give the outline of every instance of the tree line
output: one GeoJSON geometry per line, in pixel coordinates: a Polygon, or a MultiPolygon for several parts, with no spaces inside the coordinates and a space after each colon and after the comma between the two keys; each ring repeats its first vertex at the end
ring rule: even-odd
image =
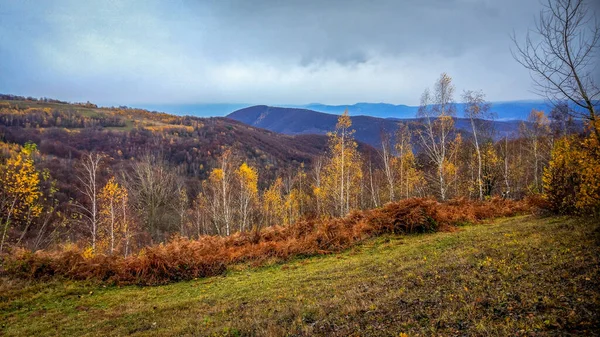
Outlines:
{"type": "MultiPolygon", "coordinates": [[[[528,195],[566,194],[561,189],[569,188],[568,182],[556,183],[556,164],[576,166],[580,164],[564,162],[575,158],[565,155],[565,147],[574,146],[579,138],[592,143],[585,134],[573,133],[573,120],[560,104],[548,116],[542,111],[532,111],[527,122],[522,123],[518,137],[499,137],[485,120],[493,117],[493,109],[482,92],[466,91],[461,96],[465,107],[462,114],[471,121],[472,132],[466,135],[456,130],[453,123],[456,116],[455,89],[450,76],[442,74],[431,89],[423,93],[417,122],[401,123],[395,134],[381,133],[381,146],[377,153],[360,152],[353,136],[352,121],[347,112],[340,116],[335,129],[328,134],[327,150],[306,166],[289,167],[267,182],[259,184],[261,169],[246,162],[248,157],[232,148],[225,148],[199,185],[193,185],[157,152],[149,152],[127,164],[116,167],[110,165],[112,158],[105,152],[87,151],[76,162],[71,183],[77,196],[59,207],[55,197],[59,192],[48,170],[37,167],[41,157],[35,144],[18,145],[3,143],[2,154],[0,200],[2,240],[0,250],[8,244],[41,248],[59,242],[78,242],[88,247],[89,254],[122,254],[126,256],[148,245],[167,241],[174,235],[197,238],[207,235],[229,235],[268,226],[286,226],[304,218],[343,217],[355,210],[381,207],[387,203],[413,197],[434,197],[442,201],[456,198],[483,199],[494,197],[522,198],[528,195]]],[[[594,203],[580,200],[578,205],[594,203]]]]}
{"type": "MultiPolygon", "coordinates": [[[[325,151],[314,155],[305,163],[291,151],[281,150],[286,160],[248,161],[250,157],[266,159],[250,147],[213,144],[209,152],[219,154],[206,166],[189,159],[189,152],[182,153],[189,166],[184,171],[177,169],[161,153],[162,146],[144,152],[135,142],[129,156],[108,147],[103,152],[91,146],[81,151],[69,177],[62,177],[60,187],[50,174],[59,172],[39,164],[54,161],[39,154],[36,143],[23,142],[23,137],[38,137],[42,132],[19,134],[31,127],[78,125],[59,119],[51,109],[19,114],[21,107],[2,107],[0,121],[13,127],[3,133],[0,145],[0,252],[7,246],[24,245],[34,249],[75,241],[88,247],[88,254],[129,254],[150,244],[167,241],[174,235],[196,238],[212,234],[227,236],[268,226],[286,226],[303,218],[344,217],[356,210],[382,207],[386,203],[413,197],[433,197],[443,201],[460,198],[484,200],[495,196],[519,199],[533,195],[545,207],[560,213],[600,214],[600,120],[595,112],[600,93],[593,74],[600,38],[600,24],[590,18],[590,11],[583,0],[550,0],[540,14],[535,27],[520,45],[515,37],[514,57],[531,72],[540,94],[556,104],[550,113],[533,110],[514,136],[500,135],[485,120],[494,118],[493,109],[480,91],[463,91],[464,111],[456,111],[455,90],[451,77],[444,73],[422,96],[417,122],[400,124],[396,134],[381,133],[380,151],[361,151],[353,136],[351,119],[346,112],[339,117],[335,130],[329,133],[325,151]],[[453,125],[458,112],[470,120],[471,133],[458,132],[453,125]],[[198,184],[184,178],[188,174],[200,179],[198,184]],[[77,192],[64,194],[64,188],[73,188],[77,192]],[[585,130],[574,127],[583,120],[585,130]],[[118,156],[120,165],[111,165],[118,156]],[[291,161],[298,165],[282,164],[291,161]]],[[[188,137],[181,147],[190,148],[188,141],[204,132],[200,119],[118,108],[111,116],[157,122],[151,125],[137,125],[126,137],[143,134],[146,139],[156,139],[154,145],[175,143],[181,133],[188,137]]],[[[214,136],[226,135],[227,131],[221,128],[214,136]]],[[[9,96],[4,98],[15,102],[22,98],[9,96]]],[[[100,134],[82,133],[85,138],[100,134]]],[[[207,149],[194,147],[199,154],[207,149]]]]}

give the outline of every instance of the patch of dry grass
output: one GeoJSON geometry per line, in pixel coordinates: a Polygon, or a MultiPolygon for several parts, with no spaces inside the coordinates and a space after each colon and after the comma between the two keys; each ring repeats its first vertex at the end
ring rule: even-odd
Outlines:
{"type": "Polygon", "coordinates": [[[523,213],[531,208],[526,202],[496,199],[484,202],[461,200],[444,203],[429,199],[406,199],[377,209],[354,212],[342,219],[328,219],[301,221],[286,227],[275,226],[256,231],[240,233],[227,237],[206,236],[196,240],[177,238],[168,243],[145,248],[141,253],[126,258],[114,256],[102,256],[86,257],[82,250],[73,245],[67,250],[53,252],[18,250],[6,256],[0,269],[4,274],[25,279],[47,279],[57,276],[78,280],[91,279],[122,285],[131,284],[153,285],[223,274],[230,266],[247,262],[256,266],[285,261],[301,256],[312,256],[339,252],[367,239],[384,234],[417,233],[453,230],[457,225],[477,222],[486,219],[523,213]]]}

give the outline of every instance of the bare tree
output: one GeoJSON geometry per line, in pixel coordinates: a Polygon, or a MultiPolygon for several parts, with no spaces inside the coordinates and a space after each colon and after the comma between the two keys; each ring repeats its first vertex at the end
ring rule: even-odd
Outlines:
{"type": "Polygon", "coordinates": [[[551,129],[554,137],[563,137],[574,131],[574,124],[572,116],[569,113],[569,107],[566,103],[562,102],[552,108],[549,115],[551,129]]]}
{"type": "Polygon", "coordinates": [[[321,209],[322,187],[322,181],[323,167],[325,159],[321,156],[317,156],[314,160],[312,164],[312,174],[314,183],[313,184],[313,192],[315,195],[316,210],[315,211],[317,216],[320,216],[322,211],[321,209]]]}
{"type": "Polygon", "coordinates": [[[411,140],[412,135],[408,125],[404,123],[399,123],[398,128],[396,135],[396,142],[395,146],[399,159],[398,167],[399,175],[399,193],[401,198],[404,190],[404,198],[409,198],[409,175],[406,171],[406,167],[407,165],[406,160],[410,151],[412,155],[411,140]]]}
{"type": "MultiPolygon", "coordinates": [[[[388,184],[389,196],[389,201],[395,201],[395,196],[394,192],[395,186],[395,176],[392,162],[394,157],[392,153],[392,149],[391,138],[389,134],[382,128],[381,133],[382,151],[381,149],[380,153],[383,163],[385,176],[388,184]]],[[[369,165],[369,169],[372,167],[369,165]]]]}
{"type": "Polygon", "coordinates": [[[508,139],[508,135],[505,135],[504,140],[504,147],[500,144],[502,152],[503,162],[503,175],[505,188],[503,192],[502,193],[503,198],[508,199],[509,197],[510,192],[509,173],[509,160],[508,139]]]}
{"type": "Polygon", "coordinates": [[[491,116],[489,112],[490,110],[490,104],[485,101],[485,95],[480,91],[465,91],[463,94],[463,99],[465,103],[465,109],[464,113],[466,118],[469,118],[472,128],[474,143],[477,156],[478,166],[478,172],[477,181],[479,192],[479,199],[483,201],[483,188],[482,165],[482,158],[480,146],[480,142],[478,136],[478,130],[483,118],[488,118],[491,116]]]}
{"type": "Polygon", "coordinates": [[[541,180],[543,169],[547,162],[551,147],[547,140],[550,133],[549,122],[543,111],[532,110],[527,120],[527,123],[521,121],[520,131],[521,135],[528,143],[530,154],[531,154],[530,159],[532,161],[534,184],[533,188],[535,193],[543,192],[543,186],[541,180]]]}
{"type": "Polygon", "coordinates": [[[162,241],[165,237],[178,223],[180,219],[176,211],[176,207],[179,197],[177,188],[179,185],[177,178],[173,171],[163,160],[156,156],[148,154],[142,157],[141,160],[134,163],[132,171],[126,177],[126,184],[131,196],[132,203],[144,226],[150,233],[153,241],[158,242],[162,241]]]}
{"type": "Polygon", "coordinates": [[[187,213],[189,206],[189,200],[187,191],[184,185],[180,181],[177,185],[177,191],[176,210],[178,215],[179,221],[179,227],[180,227],[179,231],[181,236],[185,237],[189,237],[189,232],[188,234],[186,229],[187,221],[187,213]]]}
{"type": "Polygon", "coordinates": [[[205,195],[199,193],[195,199],[193,203],[192,214],[192,221],[194,228],[196,232],[196,238],[200,238],[202,235],[206,235],[210,233],[209,226],[211,219],[209,208],[209,204],[205,195]]]}
{"type": "Polygon", "coordinates": [[[370,192],[372,199],[373,203],[372,207],[377,208],[379,207],[379,194],[376,190],[376,187],[373,178],[374,173],[373,172],[371,159],[369,159],[368,170],[369,174],[370,192]]]}
{"type": "Polygon", "coordinates": [[[426,153],[431,162],[435,164],[437,173],[437,182],[439,189],[439,193],[441,200],[446,200],[448,184],[444,172],[445,165],[447,164],[448,148],[451,133],[454,129],[454,124],[455,106],[453,98],[455,88],[450,76],[443,72],[435,83],[433,96],[427,88],[421,98],[421,104],[417,115],[421,120],[422,127],[416,129],[416,133],[419,137],[426,153]]]}
{"type": "Polygon", "coordinates": [[[218,166],[212,169],[208,179],[203,182],[203,191],[207,197],[208,206],[212,221],[218,234],[223,234],[227,236],[231,234],[234,217],[234,195],[235,175],[233,165],[234,158],[231,150],[225,150],[218,161],[218,166]]]}
{"type": "Polygon", "coordinates": [[[100,189],[100,185],[98,182],[99,168],[104,155],[96,153],[89,153],[84,155],[81,161],[81,171],[77,178],[82,186],[79,190],[86,200],[86,205],[78,202],[75,204],[88,227],[91,235],[92,251],[96,252],[96,245],[98,237],[99,215],[98,193],[100,189]]]}
{"type": "Polygon", "coordinates": [[[600,63],[598,59],[598,52],[600,37],[600,25],[595,14],[584,0],[548,0],[535,23],[535,28],[528,33],[523,43],[519,44],[513,32],[513,39],[516,49],[512,51],[515,59],[529,70],[537,88],[537,93],[556,103],[567,100],[584,111],[580,113],[573,111],[576,117],[584,118],[592,122],[596,137],[600,140],[600,133],[596,123],[597,117],[594,105],[600,96],[600,90],[594,79],[596,68],[600,63]]]}

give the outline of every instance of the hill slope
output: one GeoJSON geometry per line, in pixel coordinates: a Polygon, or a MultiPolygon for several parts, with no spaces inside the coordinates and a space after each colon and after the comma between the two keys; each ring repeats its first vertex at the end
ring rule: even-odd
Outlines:
{"type": "MultiPolygon", "coordinates": [[[[333,114],[324,113],[306,109],[274,107],[259,105],[238,110],[226,116],[241,122],[250,125],[289,135],[306,134],[325,134],[330,131],[334,130],[338,116],[333,114]]],[[[369,116],[352,116],[352,128],[356,130],[355,139],[375,147],[379,147],[381,143],[381,130],[388,132],[396,132],[399,122],[416,122],[415,118],[409,119],[380,118],[369,116]]],[[[493,125],[499,137],[503,137],[507,134],[512,134],[517,132],[520,121],[493,121],[493,125]]],[[[462,132],[470,134],[471,126],[469,120],[457,117],[455,126],[462,132]]]]}
{"type": "Polygon", "coordinates": [[[337,255],[308,259],[257,269],[242,267],[223,276],[156,287],[100,287],[86,282],[57,282],[24,285],[0,282],[0,333],[7,336],[34,335],[207,335],[258,335],[262,336],[301,335],[334,335],[397,336],[401,333],[412,335],[492,335],[566,334],[589,335],[598,330],[600,306],[598,263],[599,223],[575,218],[542,218],[521,217],[496,221],[490,225],[466,226],[459,232],[404,236],[386,236],[337,255]]]}
{"type": "MultiPolygon", "coordinates": [[[[149,151],[159,152],[172,165],[179,168],[182,174],[192,177],[205,178],[224,148],[233,148],[241,159],[259,168],[264,176],[274,175],[275,170],[283,170],[303,163],[309,167],[313,158],[324,153],[327,146],[327,137],[323,135],[285,135],[222,117],[212,118],[183,117],[137,109],[98,108],[93,105],[86,105],[51,102],[9,100],[0,102],[0,141],[22,144],[30,140],[36,143],[42,154],[62,160],[78,159],[83,151],[103,151],[116,161],[138,158],[149,151]]],[[[362,144],[361,149],[365,151],[374,150],[362,144]]]]}

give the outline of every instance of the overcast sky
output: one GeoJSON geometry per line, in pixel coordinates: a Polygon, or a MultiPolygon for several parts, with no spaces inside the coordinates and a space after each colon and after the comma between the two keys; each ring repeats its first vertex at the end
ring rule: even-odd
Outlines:
{"type": "Polygon", "coordinates": [[[102,104],[199,103],[301,104],[315,102],[330,104],[350,104],[358,102],[381,102],[416,105],[423,90],[432,85],[443,71],[452,76],[459,93],[464,89],[482,89],[491,101],[537,98],[532,94],[529,74],[512,57],[510,51],[512,30],[522,37],[541,8],[538,0],[414,0],[366,1],[358,0],[216,1],[150,0],[128,1],[54,1],[0,0],[0,93],[50,97],[72,101],[90,101],[102,104]]]}

